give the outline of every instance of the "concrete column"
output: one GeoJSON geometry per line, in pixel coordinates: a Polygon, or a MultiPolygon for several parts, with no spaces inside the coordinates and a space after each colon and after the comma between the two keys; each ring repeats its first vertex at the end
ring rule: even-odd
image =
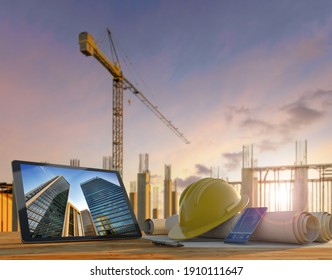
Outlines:
{"type": "Polygon", "coordinates": [[[294,187],[292,193],[292,210],[297,211],[308,211],[308,167],[297,167],[295,168],[294,187]]]}
{"type": "Polygon", "coordinates": [[[172,214],[172,189],[171,170],[171,165],[165,165],[165,171],[164,190],[164,218],[167,218],[171,216],[172,214]]]}
{"type": "Polygon", "coordinates": [[[137,186],[138,192],[138,208],[137,210],[138,222],[141,227],[143,226],[143,223],[146,219],[151,218],[151,192],[150,179],[150,175],[149,171],[146,171],[146,172],[138,174],[138,182],[137,186]]]}
{"type": "Polygon", "coordinates": [[[248,196],[249,198],[249,202],[247,207],[253,207],[254,205],[254,170],[251,168],[242,168],[242,176],[241,191],[241,195],[244,194],[248,196]]]}

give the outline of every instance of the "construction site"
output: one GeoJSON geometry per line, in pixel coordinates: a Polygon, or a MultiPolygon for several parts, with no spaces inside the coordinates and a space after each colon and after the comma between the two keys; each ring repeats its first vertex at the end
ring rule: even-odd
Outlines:
{"type": "MultiPolygon", "coordinates": [[[[257,159],[255,160],[253,156],[253,146],[243,146],[241,177],[242,175],[242,181],[228,181],[239,193],[247,195],[250,199],[248,207],[268,207],[269,211],[287,211],[332,212],[332,163],[312,164],[307,163],[307,141],[302,142],[298,141],[295,144],[295,153],[294,164],[279,166],[267,166],[263,167],[257,166],[257,159]]],[[[148,218],[162,218],[158,215],[159,209],[150,205],[158,205],[158,199],[156,195],[152,195],[150,180],[150,172],[148,162],[149,154],[140,154],[140,167],[137,184],[137,189],[132,186],[130,196],[134,209],[142,209],[136,212],[141,223],[148,218]]],[[[174,184],[171,178],[171,165],[165,165],[165,173],[163,190],[161,194],[164,198],[164,219],[178,213],[178,190],[173,187],[174,184]]],[[[158,192],[154,189],[154,193],[158,192]]]]}
{"type": "MultiPolygon", "coordinates": [[[[242,181],[236,182],[228,182],[237,192],[249,197],[248,207],[267,207],[270,213],[289,213],[293,211],[298,213],[315,212],[331,213],[332,197],[332,164],[311,164],[306,162],[306,142],[297,142],[295,146],[297,150],[295,154],[299,156],[293,165],[259,167],[253,157],[253,146],[243,146],[242,181]]],[[[132,182],[128,195],[133,209],[141,229],[145,229],[144,223],[149,220],[153,221],[169,219],[179,214],[179,197],[182,193],[178,193],[171,176],[171,165],[165,165],[164,186],[152,186],[150,179],[149,154],[139,154],[139,169],[137,175],[137,182],[132,182]]],[[[287,244],[264,243],[256,245],[246,246],[233,245],[228,248],[217,242],[209,245],[213,247],[217,258],[230,259],[303,259],[330,258],[329,243],[318,243],[321,247],[287,244]]],[[[151,254],[158,258],[178,258],[182,259],[193,258],[203,259],[208,258],[214,258],[206,248],[195,248],[201,243],[183,243],[189,244],[190,255],[185,248],[180,251],[169,251],[166,256],[161,256],[158,247],[151,247],[145,239],[140,241],[134,241],[130,246],[137,249],[134,255],[130,254],[130,258],[151,259],[151,254]]],[[[17,218],[17,211],[12,192],[13,188],[11,184],[2,183],[0,187],[0,198],[1,206],[0,211],[1,225],[0,232],[17,235],[19,230],[17,218]]],[[[46,257],[51,259],[60,257],[82,258],[82,253],[70,253],[66,251],[64,256],[55,245],[46,257]]],[[[93,247],[89,247],[89,258],[104,256],[108,258],[113,256],[93,242],[93,247]],[[98,254],[94,255],[97,249],[98,254]]],[[[23,255],[24,258],[40,258],[40,249],[29,249],[30,255],[23,255]]],[[[128,254],[124,251],[127,245],[122,242],[118,242],[122,258],[129,258],[128,254]]],[[[20,245],[13,252],[17,258],[25,251],[25,246],[20,245]]],[[[2,247],[5,259],[9,257],[10,252],[2,247]]],[[[70,163],[79,166],[79,160],[73,159],[70,163]]],[[[4,243],[8,242],[6,234],[1,235],[4,243]]],[[[109,158],[104,158],[105,168],[108,166],[109,158]]],[[[83,245],[76,245],[76,249],[83,245]]],[[[210,243],[202,242],[206,245],[210,243]]]]}
{"type": "MultiPolygon", "coordinates": [[[[332,170],[330,164],[311,165],[307,163],[307,141],[303,142],[296,142],[296,152],[294,165],[288,166],[261,167],[255,166],[253,155],[253,148],[245,146],[243,150],[242,175],[241,183],[231,182],[240,192],[250,196],[250,206],[267,206],[271,211],[292,210],[331,211],[331,176],[332,170]]],[[[112,56],[111,61],[99,50],[92,36],[86,32],[81,33],[79,37],[80,51],[87,56],[92,56],[107,69],[113,77],[113,133],[112,168],[118,170],[122,175],[123,171],[123,90],[128,89],[141,101],[186,144],[191,143],[158,109],[158,107],[153,105],[122,73],[116,50],[112,39],[111,32],[107,30],[112,56]]],[[[138,207],[136,207],[135,192],[131,193],[132,200],[140,221],[150,217],[158,217],[158,209],[151,210],[151,199],[149,178],[148,155],[140,159],[138,181],[137,185],[138,201],[138,207]]],[[[164,205],[164,216],[168,217],[176,211],[173,203],[173,213],[171,210],[172,201],[177,200],[176,190],[172,195],[172,185],[170,177],[170,167],[165,168],[164,205]]]]}
{"type": "MultiPolygon", "coordinates": [[[[243,146],[242,157],[241,180],[236,182],[221,180],[231,187],[231,191],[243,198],[237,208],[232,206],[226,207],[226,213],[232,213],[232,219],[245,208],[266,208],[270,213],[287,212],[291,211],[304,213],[315,212],[325,213],[331,217],[332,209],[332,163],[313,164],[307,162],[307,142],[296,141],[294,162],[288,165],[274,166],[258,166],[258,160],[254,156],[254,146],[243,146]],[[245,204],[244,198],[248,198],[245,204]]],[[[110,170],[117,170],[122,177],[124,168],[123,155],[124,146],[123,133],[123,90],[129,90],[165,125],[182,141],[186,144],[191,143],[175,125],[159,111],[158,106],[153,105],[139,89],[123,75],[112,38],[111,32],[107,29],[112,56],[111,61],[99,50],[92,36],[87,32],[79,33],[79,43],[81,54],[94,57],[113,77],[112,118],[112,156],[103,157],[103,169],[110,170]]],[[[142,230],[147,220],[165,220],[181,214],[181,196],[172,177],[171,165],[164,164],[164,175],[163,186],[153,186],[151,182],[151,172],[149,164],[149,154],[140,154],[137,181],[130,184],[128,195],[134,213],[142,230]]],[[[0,200],[1,204],[0,211],[0,232],[13,232],[20,231],[17,215],[17,209],[12,184],[2,183],[0,187],[0,200]]],[[[70,166],[80,167],[80,159],[70,159],[70,166]]],[[[208,187],[204,186],[197,194],[194,204],[198,204],[197,200],[208,187]]],[[[314,220],[315,226],[315,238],[309,242],[315,241],[318,236],[318,221],[314,220]]],[[[294,239],[287,243],[303,244],[298,240],[294,239]]],[[[136,258],[142,258],[142,252],[135,254],[136,258]]],[[[210,199],[223,199],[222,195],[210,199]]],[[[180,218],[173,228],[179,225],[180,218]]],[[[175,257],[171,253],[166,257],[175,257]]],[[[181,240],[182,236],[175,237],[181,240]]],[[[183,193],[189,194],[184,189],[183,193]]],[[[227,220],[222,220],[221,225],[227,220]]],[[[77,215],[81,214],[77,209],[77,215]]],[[[258,257],[254,253],[253,258],[258,257]]],[[[194,182],[188,187],[195,185],[194,182]]],[[[268,250],[270,245],[264,249],[268,250]]],[[[178,256],[184,258],[183,254],[178,256]]],[[[213,230],[216,226],[208,230],[213,230]]],[[[187,239],[198,237],[194,236],[187,239]]]]}
{"type": "Polygon", "coordinates": [[[307,211],[314,212],[325,211],[331,213],[332,209],[331,201],[332,201],[332,163],[313,164],[307,163],[307,142],[297,142],[295,144],[295,155],[294,164],[281,166],[272,166],[260,167],[255,165],[255,161],[253,157],[253,150],[252,146],[243,146],[243,164],[242,173],[241,192],[249,195],[252,206],[266,206],[272,211],[287,211],[291,210],[298,211],[307,211]]]}
{"type": "MultiPolygon", "coordinates": [[[[255,160],[253,156],[253,146],[243,146],[242,167],[241,171],[242,181],[228,181],[239,193],[247,195],[250,199],[248,207],[268,207],[269,211],[289,211],[332,212],[332,163],[313,164],[307,163],[307,143],[306,142],[296,142],[295,147],[295,157],[294,164],[290,165],[257,167],[257,159],[255,160]]],[[[153,186],[150,181],[149,154],[139,154],[139,167],[137,175],[137,181],[132,181],[128,194],[134,211],[141,226],[146,219],[166,218],[178,213],[179,207],[179,196],[182,194],[178,192],[171,175],[171,165],[164,165],[164,186],[153,186]]],[[[0,188],[0,199],[1,205],[0,212],[1,222],[0,232],[9,232],[17,230],[17,217],[15,205],[15,200],[13,203],[13,188],[12,184],[6,183],[1,183],[0,188]]],[[[110,170],[111,157],[103,157],[103,169],[110,170]]],[[[77,159],[70,159],[70,166],[80,166],[80,161],[77,159]]]]}
{"type": "Polygon", "coordinates": [[[126,1],[107,0],[93,1],[6,1],[1,1],[0,20],[2,44],[0,70],[0,127],[2,138],[0,149],[0,258],[2,278],[65,279],[88,279],[103,276],[124,280],[138,278],[159,280],[188,278],[199,279],[235,278],[260,280],[271,279],[293,279],[310,280],[331,275],[332,249],[332,1],[327,0],[275,1],[256,0],[126,1]]]}

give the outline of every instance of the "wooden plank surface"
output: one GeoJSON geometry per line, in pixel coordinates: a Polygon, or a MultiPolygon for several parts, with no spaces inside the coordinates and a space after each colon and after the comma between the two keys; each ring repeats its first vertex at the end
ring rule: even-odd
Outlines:
{"type": "Polygon", "coordinates": [[[243,260],[248,259],[252,260],[269,259],[267,260],[286,259],[309,260],[332,259],[332,247],[316,247],[301,246],[294,248],[251,248],[247,247],[235,248],[212,248],[162,247],[154,245],[149,241],[144,239],[126,240],[77,242],[59,243],[29,244],[23,244],[20,239],[20,235],[16,232],[10,233],[0,233],[0,259],[4,260],[19,259],[35,259],[39,260],[48,259],[56,260],[67,259],[75,260],[86,259],[120,259],[124,260],[133,259],[147,259],[151,260],[160,259],[222,259],[243,260]]]}

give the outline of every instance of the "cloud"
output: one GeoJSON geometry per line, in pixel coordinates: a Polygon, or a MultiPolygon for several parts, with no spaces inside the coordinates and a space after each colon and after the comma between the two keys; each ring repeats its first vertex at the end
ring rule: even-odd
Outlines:
{"type": "Polygon", "coordinates": [[[228,153],[223,153],[222,155],[225,160],[226,161],[224,165],[227,171],[230,172],[238,169],[241,167],[242,153],[243,152],[232,152],[228,153]]]}
{"type": "Polygon", "coordinates": [[[253,117],[247,117],[241,124],[240,123],[241,127],[246,128],[252,129],[252,128],[257,129],[264,130],[262,131],[269,130],[273,127],[272,126],[269,122],[257,119],[251,118],[253,117]]]}
{"type": "Polygon", "coordinates": [[[274,151],[278,148],[278,144],[280,143],[277,143],[274,141],[270,139],[265,139],[261,141],[260,141],[257,146],[258,146],[259,151],[274,151]]]}
{"type": "Polygon", "coordinates": [[[293,101],[273,105],[268,108],[262,108],[258,110],[254,108],[245,108],[242,106],[233,106],[231,119],[238,124],[240,129],[239,136],[247,141],[256,143],[259,151],[263,151],[276,150],[281,145],[294,141],[299,133],[308,135],[313,128],[327,120],[332,106],[332,90],[316,90],[314,91],[307,91],[302,94],[297,94],[298,97],[293,101]]]}
{"type": "Polygon", "coordinates": [[[313,123],[317,121],[324,115],[323,111],[318,109],[312,108],[302,100],[298,100],[298,101],[291,104],[285,106],[280,109],[288,114],[287,124],[285,123],[281,125],[287,126],[289,125],[294,128],[294,125],[298,129],[305,125],[308,125],[313,123]]]}
{"type": "Polygon", "coordinates": [[[295,101],[280,107],[280,111],[286,115],[285,120],[279,124],[279,130],[285,134],[293,135],[296,132],[300,130],[309,129],[309,126],[316,124],[320,121],[328,114],[330,109],[332,105],[332,90],[317,90],[315,91],[307,92],[298,97],[295,101]]]}
{"type": "Polygon", "coordinates": [[[322,103],[323,108],[328,108],[332,106],[332,90],[318,90],[310,94],[309,95],[308,97],[309,101],[312,101],[313,99],[320,100],[322,103]]]}
{"type": "Polygon", "coordinates": [[[225,114],[226,114],[226,118],[227,122],[231,122],[236,116],[245,115],[250,115],[251,113],[251,109],[249,107],[243,106],[228,106],[227,110],[225,114]]]}
{"type": "MultiPolygon", "coordinates": [[[[178,177],[174,179],[174,183],[178,189],[182,189],[182,190],[191,184],[201,179],[202,177],[194,175],[187,177],[183,179],[178,177]]],[[[181,190],[180,191],[181,193],[181,190]]]]}
{"type": "Polygon", "coordinates": [[[211,168],[208,167],[204,165],[200,164],[196,164],[195,166],[196,170],[196,174],[203,175],[210,175],[211,173],[211,168]]]}
{"type": "Polygon", "coordinates": [[[210,177],[211,173],[211,168],[208,167],[202,164],[197,164],[199,163],[195,164],[195,175],[192,175],[185,178],[180,178],[178,177],[174,179],[174,184],[176,184],[177,188],[183,189],[190,185],[191,184],[205,177],[210,177]]]}

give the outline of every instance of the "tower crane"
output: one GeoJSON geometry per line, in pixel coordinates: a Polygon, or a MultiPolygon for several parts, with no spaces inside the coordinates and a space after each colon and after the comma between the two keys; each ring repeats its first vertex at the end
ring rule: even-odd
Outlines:
{"type": "Polygon", "coordinates": [[[158,110],[157,106],[155,106],[145,97],[143,93],[132,84],[123,74],[121,70],[119,61],[117,57],[115,47],[113,43],[110,31],[107,28],[107,30],[111,45],[111,50],[115,53],[116,61],[114,62],[109,61],[103,53],[98,48],[92,35],[87,32],[83,32],[79,34],[79,39],[80,51],[87,56],[92,56],[103,66],[108,70],[113,77],[113,103],[112,134],[112,148],[113,168],[118,171],[122,176],[123,170],[123,90],[128,89],[172,131],[185,143],[189,145],[190,141],[158,110]]]}

